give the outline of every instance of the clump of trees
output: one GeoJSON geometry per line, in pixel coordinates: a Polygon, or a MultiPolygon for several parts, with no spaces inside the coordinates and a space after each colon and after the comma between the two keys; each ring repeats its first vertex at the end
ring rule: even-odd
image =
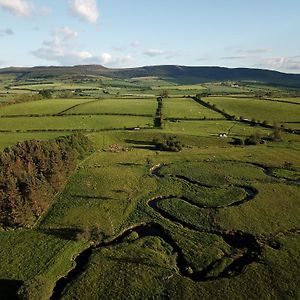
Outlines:
{"type": "Polygon", "coordinates": [[[272,134],[267,136],[263,136],[257,132],[251,135],[244,140],[240,138],[234,138],[232,143],[235,145],[256,145],[263,144],[267,141],[272,141],[279,142],[283,140],[284,131],[282,126],[280,126],[276,124],[275,123],[272,129],[272,134]]]}
{"type": "Polygon", "coordinates": [[[159,93],[159,97],[164,98],[168,98],[169,97],[169,93],[168,90],[163,90],[159,93]]]}
{"type": "Polygon", "coordinates": [[[210,91],[208,90],[204,90],[200,92],[196,95],[196,99],[197,98],[201,99],[203,97],[207,97],[211,95],[210,91]]]}
{"type": "Polygon", "coordinates": [[[281,125],[280,127],[279,124],[275,123],[273,126],[273,130],[271,138],[273,141],[277,141],[278,142],[283,140],[284,131],[284,127],[281,125]]]}
{"type": "Polygon", "coordinates": [[[255,145],[264,144],[265,142],[263,138],[262,138],[260,134],[256,133],[249,136],[249,137],[244,140],[244,144],[247,145],[255,145]]]}
{"type": "Polygon", "coordinates": [[[162,113],[163,99],[162,97],[158,97],[157,100],[157,108],[154,120],[154,126],[160,128],[162,127],[163,119],[162,113]]]}
{"type": "Polygon", "coordinates": [[[166,151],[177,152],[181,151],[184,145],[178,140],[176,136],[167,136],[169,137],[158,138],[154,138],[153,141],[152,141],[155,146],[156,149],[162,151],[166,151]]]}
{"type": "Polygon", "coordinates": [[[46,90],[41,90],[39,91],[39,95],[44,99],[51,99],[53,94],[53,91],[48,89],[44,89],[46,90]]]}
{"type": "Polygon", "coordinates": [[[28,102],[40,100],[43,98],[38,94],[32,94],[26,93],[28,94],[20,94],[16,96],[13,97],[15,98],[7,102],[0,103],[0,107],[3,106],[5,106],[13,104],[28,102]]]}
{"type": "Polygon", "coordinates": [[[52,141],[38,141],[34,140],[21,142],[10,148],[6,148],[0,156],[0,224],[5,227],[27,227],[33,224],[36,219],[42,214],[44,210],[48,207],[53,196],[63,188],[70,173],[75,170],[77,159],[82,159],[92,148],[91,142],[83,134],[59,138],[52,141]]]}
{"type": "Polygon", "coordinates": [[[98,224],[96,224],[90,229],[87,227],[86,227],[79,229],[76,235],[76,240],[79,241],[91,241],[95,243],[98,242],[102,241],[105,237],[105,235],[101,228],[98,224]]]}

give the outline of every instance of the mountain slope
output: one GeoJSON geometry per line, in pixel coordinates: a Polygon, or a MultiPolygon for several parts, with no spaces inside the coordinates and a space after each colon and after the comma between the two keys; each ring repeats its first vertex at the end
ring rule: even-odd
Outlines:
{"type": "Polygon", "coordinates": [[[81,65],[83,66],[61,67],[52,67],[12,68],[8,68],[0,69],[0,74],[15,74],[20,79],[49,78],[60,77],[58,78],[69,77],[104,76],[127,79],[131,78],[140,77],[154,76],[168,79],[175,82],[194,83],[198,83],[212,81],[218,81],[233,80],[238,81],[245,80],[287,86],[296,87],[300,88],[300,74],[288,74],[270,70],[259,69],[239,68],[211,67],[192,67],[171,65],[149,66],[135,68],[115,69],[106,68],[100,65],[81,65]]]}

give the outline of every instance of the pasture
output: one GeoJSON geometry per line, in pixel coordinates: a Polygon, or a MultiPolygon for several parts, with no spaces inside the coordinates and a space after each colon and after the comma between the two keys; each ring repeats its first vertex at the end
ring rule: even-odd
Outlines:
{"type": "Polygon", "coordinates": [[[13,89],[28,88],[38,91],[50,86],[55,90],[82,88],[84,96],[68,99],[52,99],[0,106],[0,150],[24,140],[39,139],[51,139],[81,131],[93,142],[94,151],[84,159],[77,162],[77,168],[69,178],[64,190],[55,196],[51,205],[31,228],[0,228],[0,296],[5,295],[7,299],[15,299],[18,291],[27,299],[175,299],[224,299],[224,295],[229,299],[298,299],[300,291],[298,271],[300,266],[299,213],[300,136],[296,133],[283,132],[281,141],[272,141],[273,129],[229,119],[183,95],[209,90],[222,96],[211,96],[204,99],[230,114],[263,121],[285,123],[287,127],[298,128],[299,116],[298,105],[259,99],[250,91],[264,89],[279,93],[280,89],[244,83],[235,88],[228,83],[181,84],[154,77],[125,79],[101,78],[96,82],[61,82],[17,85],[13,89]],[[180,152],[160,151],[155,147],[155,139],[175,136],[184,146],[180,152]],[[171,96],[163,99],[162,114],[163,118],[162,127],[154,127],[154,118],[157,108],[157,97],[162,90],[168,90],[171,96]],[[264,143],[250,146],[235,144],[235,139],[243,140],[252,135],[265,137],[264,143]],[[101,91],[87,89],[100,85],[101,91]],[[226,137],[219,137],[219,133],[226,133],[226,137]],[[234,92],[240,96],[227,96],[234,92]],[[110,94],[103,94],[105,88],[110,94]]]}
{"type": "Polygon", "coordinates": [[[42,100],[30,102],[22,103],[0,107],[0,116],[28,115],[58,114],[63,111],[76,105],[83,104],[91,100],[77,99],[48,99],[46,100],[42,100]]]}
{"type": "Polygon", "coordinates": [[[300,106],[298,105],[287,103],[283,103],[268,101],[262,99],[248,98],[219,97],[210,97],[205,100],[217,106],[219,109],[224,110],[228,113],[237,117],[241,116],[250,120],[254,118],[254,119],[258,120],[263,121],[265,120],[271,124],[276,122],[279,123],[288,121],[293,122],[299,121],[300,110],[300,106]]]}
{"type": "Polygon", "coordinates": [[[153,126],[153,118],[149,117],[133,116],[100,116],[94,115],[74,116],[70,115],[70,116],[65,115],[63,116],[30,117],[7,118],[0,118],[0,130],[26,132],[31,130],[38,131],[65,131],[72,130],[77,131],[84,130],[88,131],[110,129],[123,129],[127,127],[135,127],[139,126],[144,127],[149,127],[153,126]]]}
{"type": "Polygon", "coordinates": [[[213,118],[211,119],[218,118],[222,118],[224,117],[220,114],[200,105],[193,100],[189,98],[168,98],[163,100],[163,114],[165,118],[185,119],[196,119],[213,118]]]}
{"type": "Polygon", "coordinates": [[[79,113],[89,114],[101,113],[106,114],[122,114],[143,115],[147,115],[154,116],[156,110],[157,104],[155,99],[107,99],[85,104],[81,106],[75,107],[67,112],[69,114],[75,114],[79,113]]]}

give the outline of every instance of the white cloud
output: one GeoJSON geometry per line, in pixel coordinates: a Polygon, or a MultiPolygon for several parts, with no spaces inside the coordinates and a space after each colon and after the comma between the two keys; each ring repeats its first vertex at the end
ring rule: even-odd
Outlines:
{"type": "Polygon", "coordinates": [[[67,27],[62,27],[53,30],[53,36],[52,40],[44,41],[40,48],[31,52],[34,56],[47,61],[53,61],[61,65],[91,64],[101,64],[109,66],[117,66],[125,64],[133,60],[133,59],[130,55],[124,56],[115,56],[110,53],[105,52],[98,55],[94,55],[88,51],[83,51],[77,49],[75,41],[79,33],[67,27]]]}
{"type": "Polygon", "coordinates": [[[270,48],[257,48],[255,49],[250,49],[246,50],[242,49],[239,49],[235,52],[239,53],[254,54],[259,54],[263,53],[272,52],[272,49],[270,48]]]}
{"type": "Polygon", "coordinates": [[[144,55],[151,57],[163,56],[167,59],[170,59],[176,57],[181,56],[181,54],[171,51],[168,51],[157,49],[148,49],[144,51],[144,55]]]}
{"type": "Polygon", "coordinates": [[[11,35],[15,34],[14,33],[12,29],[8,28],[4,29],[0,29],[0,36],[11,35]]]}
{"type": "Polygon", "coordinates": [[[234,56],[228,56],[220,57],[220,59],[225,60],[234,60],[245,59],[249,58],[248,56],[244,55],[238,55],[234,56]]]}
{"type": "Polygon", "coordinates": [[[265,58],[259,65],[267,68],[283,70],[292,70],[299,71],[300,69],[300,56],[296,56],[292,57],[279,57],[265,58]]]}
{"type": "Polygon", "coordinates": [[[82,19],[91,23],[96,23],[99,17],[99,9],[98,9],[96,0],[70,0],[70,5],[71,11],[82,19]]]}
{"type": "Polygon", "coordinates": [[[54,30],[54,34],[55,36],[62,35],[64,40],[69,40],[74,39],[78,37],[78,32],[68,27],[59,27],[54,30]]]}
{"type": "Polygon", "coordinates": [[[47,7],[48,6],[44,6],[36,8],[35,9],[35,13],[40,16],[44,16],[48,15],[52,12],[51,8],[47,7]]]}
{"type": "Polygon", "coordinates": [[[163,50],[157,49],[148,49],[144,51],[144,53],[146,56],[153,57],[164,55],[168,53],[168,52],[163,50]]]}
{"type": "Polygon", "coordinates": [[[49,8],[45,6],[38,7],[30,0],[0,0],[0,8],[7,11],[12,14],[18,16],[23,17],[27,17],[35,15],[36,16],[43,16],[47,15],[51,12],[50,8],[49,8]]]}
{"type": "Polygon", "coordinates": [[[121,56],[115,56],[110,53],[104,52],[99,55],[90,57],[91,58],[86,59],[83,63],[92,63],[99,64],[107,66],[120,66],[128,63],[132,61],[133,61],[133,57],[131,55],[121,56]]]}
{"type": "Polygon", "coordinates": [[[29,16],[33,10],[34,7],[31,1],[25,0],[0,0],[0,7],[1,7],[6,10],[15,15],[25,17],[25,16],[29,16]]]}

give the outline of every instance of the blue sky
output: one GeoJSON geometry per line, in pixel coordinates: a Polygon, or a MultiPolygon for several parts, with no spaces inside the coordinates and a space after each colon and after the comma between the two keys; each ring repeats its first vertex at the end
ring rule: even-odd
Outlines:
{"type": "Polygon", "coordinates": [[[164,64],[189,65],[211,65],[215,66],[267,68],[292,73],[300,73],[300,16],[300,0],[212,0],[208,1],[196,0],[177,1],[173,0],[49,0],[42,1],[34,0],[0,0],[0,67],[13,66],[96,64],[101,64],[108,67],[128,67],[164,64]]]}

